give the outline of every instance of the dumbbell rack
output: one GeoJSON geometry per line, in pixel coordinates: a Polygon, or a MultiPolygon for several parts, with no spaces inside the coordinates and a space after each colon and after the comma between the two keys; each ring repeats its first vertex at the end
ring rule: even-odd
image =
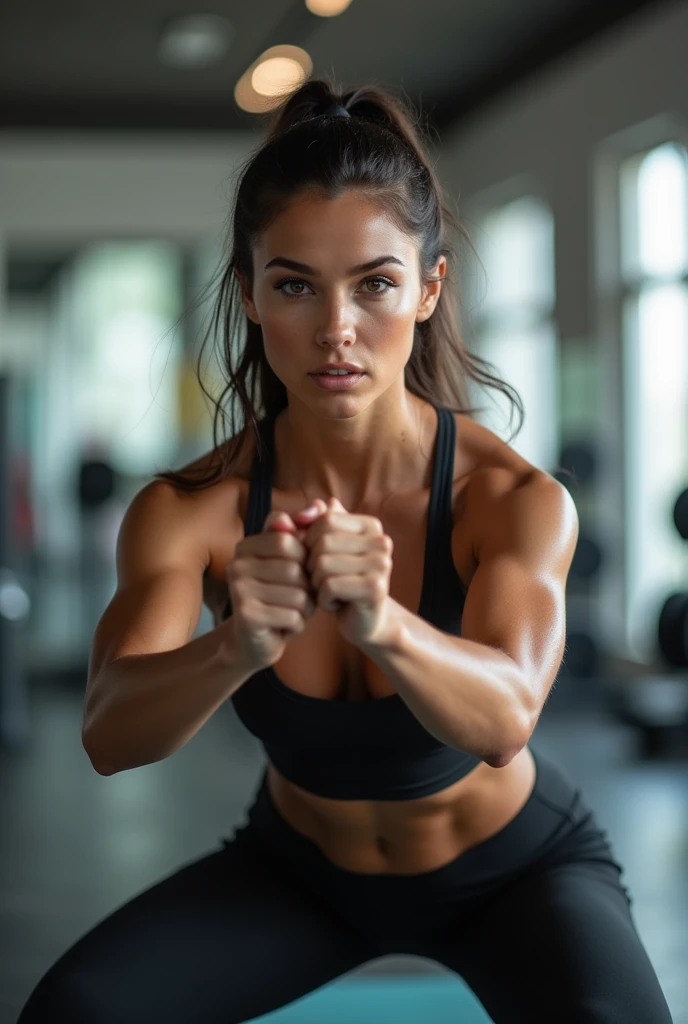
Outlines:
{"type": "MultiPolygon", "coordinates": [[[[644,671],[616,678],[610,691],[610,708],[621,721],[633,726],[639,731],[644,757],[655,758],[675,755],[684,758],[688,755],[688,592],[671,593],[665,601],[658,620],[658,666],[666,667],[666,671],[644,671]]],[[[674,522],[681,537],[688,541],[688,488],[679,495],[674,508],[674,522]]]]}

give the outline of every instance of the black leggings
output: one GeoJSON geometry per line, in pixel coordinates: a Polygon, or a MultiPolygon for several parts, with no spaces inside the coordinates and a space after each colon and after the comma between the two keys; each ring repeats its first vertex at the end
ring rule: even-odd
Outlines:
{"type": "Polygon", "coordinates": [[[213,851],[189,863],[119,907],[71,946],[40,980],[21,1013],[18,1024],[46,1024],[57,1019],[76,1024],[233,1024],[272,1012],[369,961],[388,954],[410,954],[432,959],[462,977],[496,1024],[669,1024],[671,1014],[630,912],[631,901],[606,836],[580,794],[553,763],[533,751],[537,767],[536,787],[523,808],[502,830],[441,868],[415,875],[368,875],[334,867],[313,842],[295,831],[276,811],[263,778],[245,824],[213,851]]]}

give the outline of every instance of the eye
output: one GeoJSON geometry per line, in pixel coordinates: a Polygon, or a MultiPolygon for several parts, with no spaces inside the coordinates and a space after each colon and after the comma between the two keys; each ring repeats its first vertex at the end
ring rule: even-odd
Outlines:
{"type": "Polygon", "coordinates": [[[365,279],[364,284],[373,283],[381,283],[387,286],[382,290],[377,290],[368,294],[379,294],[381,295],[386,294],[389,289],[397,286],[392,280],[378,276],[365,279]]]}
{"type": "Polygon", "coordinates": [[[300,279],[292,278],[286,279],[279,282],[275,285],[275,289],[282,292],[287,298],[295,298],[300,296],[304,292],[292,292],[283,290],[286,285],[293,285],[302,286],[306,285],[306,282],[300,279]]]}
{"type": "MultiPolygon", "coordinates": [[[[294,285],[298,287],[309,287],[303,279],[293,278],[280,280],[275,286],[275,290],[279,291],[288,298],[298,298],[306,292],[304,291],[297,292],[284,290],[287,285],[294,285]]],[[[398,287],[395,283],[386,277],[378,276],[373,276],[365,279],[362,283],[366,285],[370,283],[386,285],[385,289],[378,289],[367,291],[369,295],[385,295],[389,289],[398,287]]]]}

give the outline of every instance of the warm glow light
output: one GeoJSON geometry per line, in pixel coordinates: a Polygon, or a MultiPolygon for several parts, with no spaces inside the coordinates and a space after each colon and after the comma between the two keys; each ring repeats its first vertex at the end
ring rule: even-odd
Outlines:
{"type": "Polygon", "coordinates": [[[262,53],[247,69],[235,85],[234,100],[241,109],[250,113],[265,113],[281,105],[287,96],[297,88],[311,75],[313,68],[312,60],[306,51],[296,46],[286,44],[272,47],[262,53]],[[285,74],[288,66],[289,74],[285,74]]]}
{"type": "Polygon", "coordinates": [[[251,74],[251,83],[256,92],[263,96],[273,97],[280,96],[297,88],[304,80],[303,67],[291,58],[279,57],[273,57],[260,63],[251,74]]]}
{"type": "Polygon", "coordinates": [[[324,17],[329,17],[341,14],[350,4],[353,0],[305,0],[307,8],[314,14],[324,17]]]}

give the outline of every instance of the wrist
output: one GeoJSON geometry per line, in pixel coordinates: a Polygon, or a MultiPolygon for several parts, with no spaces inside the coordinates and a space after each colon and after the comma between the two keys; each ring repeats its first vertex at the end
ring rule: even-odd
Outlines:
{"type": "Polygon", "coordinates": [[[218,639],[216,655],[220,667],[225,670],[229,670],[247,679],[264,666],[251,661],[239,643],[231,615],[217,628],[218,639]]]}
{"type": "Polygon", "coordinates": [[[383,657],[400,652],[404,646],[407,626],[406,622],[407,610],[401,605],[388,596],[383,615],[373,637],[361,644],[361,650],[374,661],[376,657],[383,657]]]}

